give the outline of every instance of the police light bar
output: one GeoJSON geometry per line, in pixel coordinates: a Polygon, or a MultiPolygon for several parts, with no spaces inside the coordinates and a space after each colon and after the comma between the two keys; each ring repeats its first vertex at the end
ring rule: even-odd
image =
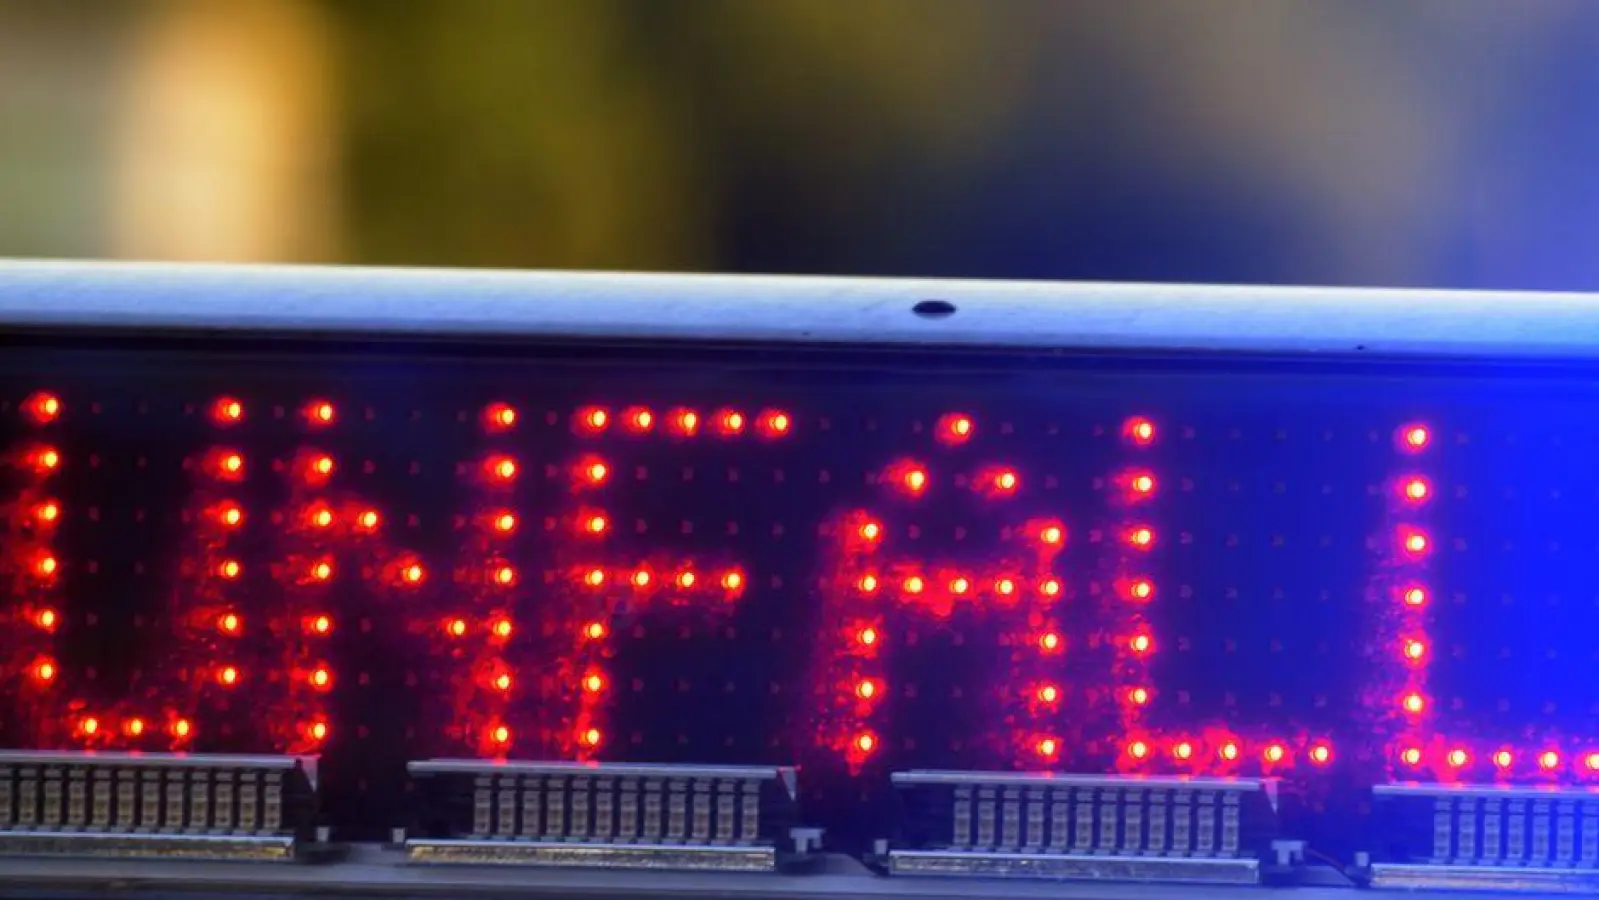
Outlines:
{"type": "MultiPolygon", "coordinates": [[[[168,759],[316,759],[315,819],[282,820],[302,848],[305,828],[435,884],[510,862],[605,866],[622,859],[711,859],[656,847],[713,847],[787,872],[823,851],[904,869],[921,852],[1006,876],[1159,878],[1185,869],[1291,881],[1299,870],[1271,857],[1271,834],[1347,861],[1369,852],[1372,879],[1453,878],[1469,859],[1543,869],[1554,884],[1587,865],[1586,793],[1599,785],[1592,562],[1599,550],[1599,298],[1578,295],[804,278],[17,263],[0,264],[0,691],[0,742],[19,753],[60,754],[66,798],[81,768],[91,832],[95,772],[156,766],[168,759]],[[562,782],[562,830],[549,830],[551,760],[606,779],[627,765],[659,766],[660,831],[644,819],[606,835],[570,823],[573,782],[562,782]],[[800,772],[763,783],[758,832],[723,834],[720,781],[701,821],[698,771],[800,772]],[[1209,821],[1211,840],[1182,856],[1172,816],[1189,798],[1173,785],[1196,785],[1192,842],[1209,821]],[[1436,836],[1443,815],[1403,785],[1451,786],[1449,848],[1436,836]],[[498,865],[414,866],[430,840],[498,865]],[[934,771],[968,779],[950,792],[892,781],[894,773],[934,771]],[[1474,802],[1471,825],[1505,815],[1492,853],[1459,812],[1474,802]],[[1507,795],[1469,791],[1548,791],[1549,817],[1507,795]],[[1097,869],[1083,859],[1131,857],[1154,865],[1097,869]],[[459,773],[407,767],[417,760],[459,760],[459,773]]],[[[629,802],[621,775],[584,787],[585,811],[629,802]]],[[[0,850],[27,855],[29,827],[13,805],[0,850]]],[[[154,818],[155,832],[208,833],[187,794],[185,820],[154,818]]],[[[14,791],[56,783],[14,768],[14,791]]],[[[326,870],[354,884],[376,869],[326,870]]]]}

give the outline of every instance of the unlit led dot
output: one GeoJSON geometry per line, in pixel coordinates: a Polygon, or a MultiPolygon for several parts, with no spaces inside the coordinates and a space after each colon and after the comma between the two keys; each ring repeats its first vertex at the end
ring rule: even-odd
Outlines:
{"type": "Polygon", "coordinates": [[[1220,759],[1225,762],[1233,762],[1239,759],[1241,752],[1240,746],[1235,741],[1226,741],[1219,746],[1217,752],[1220,759]]]}
{"type": "Polygon", "coordinates": [[[485,420],[489,427],[496,430],[505,430],[511,428],[516,424],[518,415],[515,409],[508,404],[500,403],[489,404],[485,412],[485,420]]]}
{"type": "Polygon", "coordinates": [[[1559,753],[1552,750],[1546,750],[1538,756],[1538,763],[1540,768],[1546,771],[1552,771],[1559,767],[1561,760],[1559,753]]]}
{"type": "Polygon", "coordinates": [[[1425,709],[1426,703],[1425,699],[1421,694],[1413,692],[1402,697],[1402,706],[1405,711],[1411,714],[1419,714],[1425,709]]]}
{"type": "Polygon", "coordinates": [[[25,407],[30,417],[40,424],[51,422],[58,418],[61,412],[62,404],[59,398],[53,394],[47,393],[38,393],[31,396],[25,403],[25,407]]]}
{"type": "Polygon", "coordinates": [[[1422,753],[1420,749],[1415,747],[1408,747],[1403,750],[1400,755],[1401,761],[1408,766],[1416,766],[1420,764],[1422,757],[1422,753]]]}
{"type": "Polygon", "coordinates": [[[505,534],[513,532],[516,528],[518,523],[515,514],[508,512],[502,512],[494,517],[493,522],[493,526],[496,531],[505,534]]]}
{"type": "Polygon", "coordinates": [[[583,689],[589,693],[599,693],[605,688],[605,679],[600,673],[588,673],[583,680],[583,689]]]}
{"type": "Polygon", "coordinates": [[[1316,765],[1326,765],[1332,760],[1332,751],[1330,745],[1318,743],[1312,746],[1308,753],[1309,758],[1312,763],[1316,765]]]}
{"type": "Polygon", "coordinates": [[[1149,755],[1150,749],[1147,743],[1141,740],[1133,740],[1127,746],[1127,755],[1134,760],[1141,760],[1146,759],[1149,755]]]}
{"type": "Polygon", "coordinates": [[[862,699],[869,699],[875,696],[878,690],[876,683],[869,679],[863,679],[855,685],[855,694],[862,699]]]}
{"type": "Polygon", "coordinates": [[[1062,643],[1062,638],[1058,633],[1051,631],[1041,634],[1038,640],[1038,643],[1041,649],[1047,652],[1051,652],[1059,649],[1062,643]]]}
{"type": "Polygon", "coordinates": [[[1456,748],[1449,751],[1446,757],[1447,764],[1454,768],[1461,768],[1467,765],[1470,761],[1470,757],[1467,751],[1462,748],[1456,748]]]}
{"type": "Polygon", "coordinates": [[[1150,696],[1148,689],[1140,686],[1132,688],[1128,692],[1128,701],[1135,706],[1144,706],[1149,702],[1150,696]]]}
{"type": "Polygon", "coordinates": [[[759,421],[759,428],[764,435],[774,437],[787,435],[792,429],[792,421],[789,415],[783,412],[774,410],[763,413],[759,421]]]}
{"type": "Polygon", "coordinates": [[[510,619],[500,618],[494,621],[491,626],[491,633],[497,638],[501,640],[507,639],[513,634],[514,626],[510,619]]]}
{"type": "Polygon", "coordinates": [[[1059,689],[1054,685],[1047,684],[1038,687],[1036,694],[1037,699],[1041,702],[1048,704],[1052,704],[1058,701],[1059,697],[1059,689]]]}
{"type": "Polygon", "coordinates": [[[216,679],[218,683],[224,686],[233,686],[237,684],[240,679],[240,672],[235,666],[224,666],[219,669],[216,674],[216,679]]]}
{"type": "Polygon", "coordinates": [[[242,629],[242,621],[238,615],[234,613],[226,613],[219,617],[218,622],[218,628],[222,633],[230,635],[237,635],[242,629]]]}
{"type": "Polygon", "coordinates": [[[218,424],[227,425],[235,424],[243,419],[244,413],[244,406],[239,400],[229,397],[224,397],[219,399],[213,404],[212,413],[214,419],[218,424]]]}
{"type": "Polygon", "coordinates": [[[330,425],[336,420],[336,410],[332,403],[325,401],[314,401],[307,406],[307,417],[314,425],[330,425]]]}

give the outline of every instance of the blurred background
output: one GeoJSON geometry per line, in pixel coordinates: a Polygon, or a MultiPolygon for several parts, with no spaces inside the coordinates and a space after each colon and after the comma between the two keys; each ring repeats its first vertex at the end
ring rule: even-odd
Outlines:
{"type": "Polygon", "coordinates": [[[1599,289],[1599,2],[1588,0],[466,0],[322,3],[305,0],[0,0],[0,255],[1136,280],[1599,289]]]}

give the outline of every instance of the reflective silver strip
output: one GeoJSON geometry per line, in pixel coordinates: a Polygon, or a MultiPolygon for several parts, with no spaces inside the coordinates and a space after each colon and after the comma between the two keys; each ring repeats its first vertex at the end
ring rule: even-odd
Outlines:
{"type": "Polygon", "coordinates": [[[1195,855],[1203,857],[1214,856],[1216,852],[1215,820],[1216,816],[1216,795],[1210,792],[1200,792],[1197,797],[1195,841],[1195,855]]]}
{"type": "Polygon", "coordinates": [[[1095,852],[1105,854],[1113,854],[1117,852],[1119,843],[1119,827],[1120,823],[1119,808],[1122,791],[1113,789],[1106,789],[1098,792],[1098,809],[1099,825],[1095,852]]]}
{"type": "Polygon", "coordinates": [[[492,776],[480,775],[474,779],[472,835],[479,837],[487,837],[491,832],[493,799],[492,794],[492,776]]]}
{"type": "Polygon", "coordinates": [[[518,807],[517,799],[518,777],[511,775],[506,775],[498,777],[498,786],[497,807],[494,834],[499,837],[508,837],[517,833],[516,815],[518,807]]]}
{"type": "Polygon", "coordinates": [[[1125,802],[1123,812],[1124,835],[1121,844],[1121,853],[1134,854],[1142,853],[1145,847],[1144,828],[1144,818],[1146,798],[1146,792],[1139,790],[1130,790],[1125,793],[1125,802]]]}
{"type": "Polygon", "coordinates": [[[52,766],[45,769],[43,776],[43,794],[42,825],[47,828],[58,828],[62,825],[63,787],[64,772],[61,768],[52,766]]]}
{"type": "Polygon", "coordinates": [[[996,790],[991,787],[978,787],[975,806],[976,812],[976,827],[975,846],[979,849],[990,849],[996,847],[996,790]]]}

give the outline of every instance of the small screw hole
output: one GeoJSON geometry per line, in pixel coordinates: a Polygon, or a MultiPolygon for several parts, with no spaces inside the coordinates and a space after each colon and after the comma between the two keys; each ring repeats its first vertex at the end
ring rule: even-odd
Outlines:
{"type": "Polygon", "coordinates": [[[921,300],[912,306],[913,315],[924,318],[943,318],[953,315],[957,310],[956,306],[949,301],[938,299],[921,300]]]}

